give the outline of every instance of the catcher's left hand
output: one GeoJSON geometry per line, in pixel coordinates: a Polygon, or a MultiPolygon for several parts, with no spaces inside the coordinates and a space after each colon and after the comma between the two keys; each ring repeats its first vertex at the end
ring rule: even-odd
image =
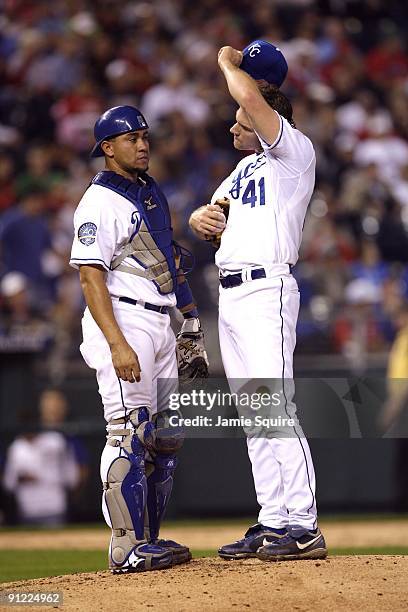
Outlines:
{"type": "Polygon", "coordinates": [[[201,328],[199,319],[193,318],[184,320],[182,327],[176,338],[176,351],[179,376],[179,380],[181,384],[191,382],[197,378],[207,378],[209,374],[208,370],[209,364],[204,344],[204,334],[201,328]]]}

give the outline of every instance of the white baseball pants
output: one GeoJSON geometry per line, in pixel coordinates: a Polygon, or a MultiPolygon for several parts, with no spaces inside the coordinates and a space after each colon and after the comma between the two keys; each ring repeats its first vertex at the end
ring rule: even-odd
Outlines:
{"type": "Polygon", "coordinates": [[[127,341],[137,354],[141,369],[141,381],[132,383],[119,380],[113,367],[110,349],[103,334],[91,315],[90,311],[86,309],[82,321],[83,341],[80,348],[83,357],[88,366],[96,370],[98,385],[104,408],[104,416],[107,421],[124,416],[135,408],[147,406],[154,415],[157,411],[157,379],[169,380],[169,384],[174,384],[178,377],[175,343],[175,337],[170,325],[170,316],[148,310],[139,305],[135,306],[124,302],[113,301],[114,315],[127,341]]]}
{"type": "MultiPolygon", "coordinates": [[[[286,395],[288,413],[293,414],[295,407],[291,399],[293,392],[293,354],[296,342],[296,325],[299,308],[299,293],[296,281],[291,274],[271,278],[251,280],[233,288],[220,288],[219,309],[219,336],[223,364],[232,391],[250,379],[279,379],[288,390],[286,395]]],[[[289,525],[299,525],[313,530],[317,523],[317,515],[315,495],[315,474],[308,443],[298,425],[290,437],[273,438],[261,437],[248,438],[247,442],[258,502],[261,506],[258,521],[267,526],[281,528],[289,525]]]]}

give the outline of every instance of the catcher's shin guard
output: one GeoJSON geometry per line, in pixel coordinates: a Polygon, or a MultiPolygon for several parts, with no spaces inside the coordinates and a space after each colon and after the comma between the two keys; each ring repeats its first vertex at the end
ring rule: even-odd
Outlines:
{"type": "Polygon", "coordinates": [[[174,411],[164,411],[158,413],[154,418],[156,429],[155,443],[150,449],[150,455],[146,462],[147,484],[147,501],[145,517],[145,537],[151,542],[172,552],[173,556],[173,564],[188,562],[191,558],[191,554],[188,548],[171,540],[158,539],[160,526],[170,499],[173,483],[174,474],[178,461],[175,453],[181,448],[184,438],[184,433],[180,426],[170,427],[168,417],[174,415],[174,411]]]}
{"type": "Polygon", "coordinates": [[[173,557],[173,565],[189,562],[192,557],[191,553],[188,547],[171,540],[159,539],[159,534],[160,526],[169,502],[173,484],[173,476],[177,463],[177,459],[175,455],[156,455],[151,462],[147,460],[147,500],[145,520],[145,534],[147,539],[151,542],[172,553],[173,557]]]}
{"type": "Polygon", "coordinates": [[[153,418],[155,428],[153,437],[149,435],[149,440],[145,445],[151,455],[147,462],[147,510],[145,519],[146,527],[146,536],[150,541],[154,541],[158,538],[160,525],[169,501],[173,485],[173,475],[177,465],[177,459],[176,454],[183,444],[185,434],[180,426],[172,426],[170,419],[174,415],[174,411],[165,410],[156,414],[153,418]]]}
{"type": "Polygon", "coordinates": [[[170,499],[173,483],[173,476],[177,463],[177,459],[175,455],[156,455],[152,460],[147,462],[147,501],[145,523],[147,529],[146,535],[150,541],[156,541],[159,535],[160,526],[170,499]]]}
{"type": "Polygon", "coordinates": [[[140,439],[135,433],[136,428],[149,418],[147,409],[141,409],[133,412],[130,419],[116,420],[112,426],[108,426],[108,441],[104,453],[115,454],[108,467],[104,481],[104,502],[112,529],[112,535],[109,553],[109,566],[113,573],[133,572],[168,567],[172,564],[172,552],[147,543],[144,534],[144,519],[147,497],[147,486],[144,461],[145,449],[140,439]],[[125,423],[130,422],[134,429],[117,429],[118,421],[125,423]]]}

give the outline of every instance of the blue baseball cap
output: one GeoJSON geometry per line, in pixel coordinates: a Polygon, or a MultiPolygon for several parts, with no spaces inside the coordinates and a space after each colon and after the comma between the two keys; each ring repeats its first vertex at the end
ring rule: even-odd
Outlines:
{"type": "Polygon", "coordinates": [[[281,86],[285,79],[288,71],[288,65],[280,49],[272,44],[262,40],[255,40],[243,49],[243,58],[240,67],[252,77],[256,80],[264,80],[279,87],[281,86]]]}

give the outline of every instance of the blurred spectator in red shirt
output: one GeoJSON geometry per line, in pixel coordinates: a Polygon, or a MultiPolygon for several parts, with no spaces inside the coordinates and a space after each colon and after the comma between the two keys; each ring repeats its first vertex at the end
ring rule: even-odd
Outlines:
{"type": "Polygon", "coordinates": [[[16,195],[15,176],[16,168],[12,157],[6,153],[0,153],[0,212],[8,208],[16,202],[16,195]]]}
{"type": "Polygon", "coordinates": [[[393,81],[406,78],[408,75],[408,57],[402,39],[395,33],[384,36],[383,40],[369,52],[365,59],[366,72],[369,79],[377,85],[386,89],[393,81]]]}

